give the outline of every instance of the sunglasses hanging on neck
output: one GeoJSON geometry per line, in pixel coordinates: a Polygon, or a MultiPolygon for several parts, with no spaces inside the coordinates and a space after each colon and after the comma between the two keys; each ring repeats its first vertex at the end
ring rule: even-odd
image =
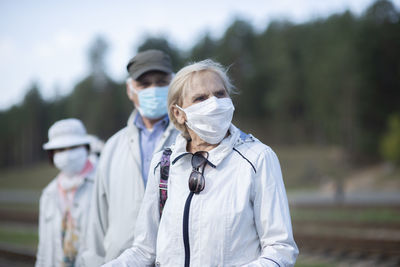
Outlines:
{"type": "Polygon", "coordinates": [[[190,191],[197,194],[204,190],[205,184],[204,171],[205,167],[208,162],[207,157],[208,159],[208,152],[204,151],[198,151],[193,154],[191,159],[192,171],[190,175],[188,184],[189,186],[190,191]]]}

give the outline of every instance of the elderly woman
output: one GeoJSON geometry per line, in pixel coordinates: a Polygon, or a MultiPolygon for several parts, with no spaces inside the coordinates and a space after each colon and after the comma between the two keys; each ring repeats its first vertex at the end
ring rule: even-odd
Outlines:
{"type": "Polygon", "coordinates": [[[51,126],[49,130],[49,141],[42,146],[48,152],[50,161],[60,172],[43,191],[40,200],[39,229],[39,241],[37,255],[36,267],[73,266],[79,266],[77,260],[78,256],[82,251],[82,244],[85,238],[84,236],[87,223],[88,213],[94,181],[94,165],[89,158],[89,144],[91,140],[87,134],[84,126],[80,120],[72,118],[58,121],[51,126]]]}
{"type": "Polygon", "coordinates": [[[139,216],[139,221],[135,231],[136,237],[133,246],[106,266],[150,266],[154,264],[163,266],[294,266],[298,250],[293,238],[288,204],[278,159],[272,149],[251,136],[243,133],[231,124],[234,108],[229,95],[232,91],[232,86],[222,66],[210,60],[206,60],[187,66],[178,72],[171,84],[168,96],[169,115],[172,121],[181,132],[171,150],[156,154],[153,158],[147,188],[139,216]],[[168,192],[168,197],[164,207],[165,188],[168,192]]]}

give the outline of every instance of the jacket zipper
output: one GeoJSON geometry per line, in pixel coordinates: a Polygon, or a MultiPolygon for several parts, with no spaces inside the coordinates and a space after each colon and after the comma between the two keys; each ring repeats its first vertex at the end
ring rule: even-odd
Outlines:
{"type": "Polygon", "coordinates": [[[191,192],[190,193],[187,198],[184,209],[183,220],[183,239],[185,251],[185,262],[184,266],[187,267],[189,267],[190,263],[190,255],[189,236],[189,213],[191,201],[194,194],[195,193],[191,192]]]}

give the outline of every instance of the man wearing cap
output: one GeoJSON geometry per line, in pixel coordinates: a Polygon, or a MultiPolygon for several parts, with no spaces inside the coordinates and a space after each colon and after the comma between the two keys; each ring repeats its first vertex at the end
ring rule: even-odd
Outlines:
{"type": "Polygon", "coordinates": [[[128,98],[133,102],[136,108],[131,115],[126,126],[109,139],[105,145],[100,158],[95,185],[95,190],[91,208],[85,249],[80,263],[84,266],[98,266],[117,257],[127,248],[131,246],[134,239],[133,235],[137,217],[144,194],[151,159],[153,154],[172,144],[178,133],[169,119],[167,113],[167,101],[168,87],[173,74],[170,57],[161,51],[157,50],[148,50],[138,54],[128,62],[127,68],[129,75],[126,85],[128,98]]]}

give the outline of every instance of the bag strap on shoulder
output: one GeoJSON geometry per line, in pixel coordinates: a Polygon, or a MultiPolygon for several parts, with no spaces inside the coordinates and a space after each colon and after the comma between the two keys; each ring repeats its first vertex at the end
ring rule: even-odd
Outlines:
{"type": "Polygon", "coordinates": [[[159,186],[160,194],[159,206],[160,218],[161,218],[163,210],[164,207],[168,196],[168,181],[169,175],[170,161],[170,157],[173,151],[169,148],[165,148],[163,152],[161,159],[160,166],[160,177],[159,186]]]}

